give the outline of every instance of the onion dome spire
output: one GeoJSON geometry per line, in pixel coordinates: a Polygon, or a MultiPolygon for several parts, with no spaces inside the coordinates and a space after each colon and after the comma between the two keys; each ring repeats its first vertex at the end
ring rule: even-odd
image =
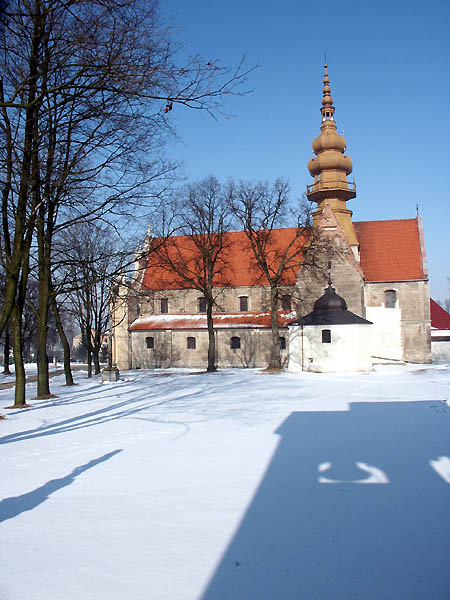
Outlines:
{"type": "Polygon", "coordinates": [[[335,119],[335,111],[331,90],[327,64],[324,64],[323,92],[320,111],[322,116],[319,136],[314,139],[312,145],[315,156],[308,163],[308,169],[315,182],[307,187],[307,196],[310,201],[318,204],[317,210],[313,212],[313,222],[316,226],[326,204],[330,206],[344,230],[349,244],[356,247],[358,243],[351,219],[352,212],[346,208],[346,202],[356,196],[355,184],[347,181],[347,177],[352,171],[352,161],[350,157],[345,155],[346,141],[342,135],[338,134],[335,119]]]}
{"type": "Polygon", "coordinates": [[[331,93],[330,82],[327,70],[327,64],[324,65],[323,94],[321,111],[322,115],[322,122],[328,120],[334,121],[334,115],[335,109],[333,105],[333,98],[331,97],[331,93]]]}

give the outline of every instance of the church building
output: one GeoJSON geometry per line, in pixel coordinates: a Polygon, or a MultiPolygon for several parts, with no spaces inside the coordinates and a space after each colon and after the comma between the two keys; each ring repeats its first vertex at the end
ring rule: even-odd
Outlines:
{"type": "MultiPolygon", "coordinates": [[[[322,275],[291,269],[285,272],[278,321],[283,364],[289,366],[289,324],[296,322],[309,313],[330,282],[351,313],[371,323],[370,352],[373,361],[407,361],[419,363],[431,363],[430,328],[430,302],[425,250],[421,216],[411,219],[355,222],[347,203],[356,197],[356,184],[347,180],[352,171],[352,159],[346,155],[346,139],[337,132],[335,112],[327,69],[325,65],[320,134],[312,143],[315,156],[307,165],[313,181],[307,188],[307,199],[316,205],[313,215],[313,225],[334,249],[333,256],[322,275]]],[[[205,302],[197,290],[186,287],[150,253],[145,265],[138,259],[132,284],[120,286],[113,308],[113,361],[121,371],[132,368],[179,367],[206,368],[208,342],[205,302]]],[[[255,262],[245,232],[224,233],[229,250],[224,270],[214,283],[218,293],[213,317],[216,340],[217,367],[267,367],[271,345],[270,291],[255,262]]],[[[282,247],[296,234],[293,228],[273,230],[273,244],[282,247]]],[[[186,252],[192,252],[188,243],[183,243],[186,252]]]]}

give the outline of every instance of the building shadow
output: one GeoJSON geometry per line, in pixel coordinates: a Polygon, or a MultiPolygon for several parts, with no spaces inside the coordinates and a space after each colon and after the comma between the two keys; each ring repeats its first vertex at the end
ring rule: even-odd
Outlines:
{"type": "Polygon", "coordinates": [[[50,495],[64,487],[72,484],[76,477],[85,471],[109,459],[123,450],[117,449],[76,468],[66,476],[48,481],[48,482],[36,489],[19,496],[6,498],[0,501],[0,523],[13,518],[24,512],[31,511],[48,499],[50,495]]]}
{"type": "Polygon", "coordinates": [[[281,438],[277,449],[262,481],[219,565],[202,596],[202,600],[404,600],[450,600],[450,416],[448,407],[442,402],[401,402],[395,403],[352,403],[349,411],[292,413],[277,431],[281,438]]]}

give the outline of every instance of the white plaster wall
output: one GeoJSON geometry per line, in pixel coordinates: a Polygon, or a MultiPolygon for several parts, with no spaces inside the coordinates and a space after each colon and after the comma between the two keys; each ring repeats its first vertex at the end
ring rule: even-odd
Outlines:
{"type": "Polygon", "coordinates": [[[373,357],[396,360],[403,360],[403,348],[401,322],[402,312],[400,308],[386,308],[383,306],[366,307],[366,318],[373,323],[372,340],[372,346],[371,353],[373,357]]]}
{"type": "Polygon", "coordinates": [[[438,342],[432,340],[431,343],[432,361],[438,363],[450,362],[450,342],[438,342]]]}
{"type": "MultiPolygon", "coordinates": [[[[393,290],[397,291],[397,303],[396,308],[401,310],[402,359],[412,362],[423,363],[431,363],[430,336],[430,302],[428,281],[421,280],[417,281],[365,283],[365,299],[366,307],[380,307],[385,308],[385,290],[393,290]]],[[[366,318],[370,320],[369,312],[366,308],[366,318]]]]}
{"type": "Polygon", "coordinates": [[[289,361],[289,370],[303,370],[313,372],[349,372],[368,371],[372,370],[371,347],[371,325],[357,324],[350,325],[314,326],[304,326],[303,331],[303,344],[302,340],[301,326],[291,326],[292,331],[290,339],[293,343],[289,361]],[[331,333],[331,343],[322,343],[322,333],[323,329],[329,329],[331,333]]]}
{"type": "Polygon", "coordinates": [[[301,356],[301,348],[302,334],[301,327],[297,326],[289,326],[288,329],[288,347],[289,351],[288,362],[288,370],[293,372],[302,371],[301,356]]]}

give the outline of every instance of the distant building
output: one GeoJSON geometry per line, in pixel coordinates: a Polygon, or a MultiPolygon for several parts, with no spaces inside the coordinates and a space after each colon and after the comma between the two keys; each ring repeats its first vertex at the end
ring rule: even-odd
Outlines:
{"type": "Polygon", "coordinates": [[[431,349],[433,362],[450,362],[450,314],[432,299],[431,300],[431,349]]]}
{"type": "MultiPolygon", "coordinates": [[[[286,272],[279,314],[280,335],[284,365],[288,364],[289,346],[288,325],[310,312],[330,279],[338,295],[344,297],[350,312],[371,324],[370,355],[376,360],[392,360],[431,363],[430,334],[430,302],[425,250],[421,218],[380,221],[354,222],[347,202],[356,197],[356,184],[346,179],[352,171],[352,159],[345,155],[346,141],[337,131],[327,69],[325,65],[320,134],[313,142],[314,157],[307,164],[314,181],[307,188],[307,198],[318,206],[313,214],[313,224],[333,246],[336,252],[326,274],[321,277],[302,272],[301,268],[286,272]]],[[[137,264],[132,286],[119,289],[114,312],[113,359],[120,369],[162,367],[205,367],[208,341],[204,303],[195,289],[186,289],[173,273],[162,267],[156,256],[150,255],[147,264],[137,264]]],[[[221,290],[214,315],[218,367],[267,367],[271,341],[269,302],[269,289],[261,275],[244,232],[226,233],[226,242],[229,248],[226,265],[215,283],[217,291],[221,290]]],[[[294,236],[295,229],[276,229],[272,243],[274,252],[294,236]]],[[[180,236],[171,241],[188,257],[194,251],[187,238],[180,236]]]]}

